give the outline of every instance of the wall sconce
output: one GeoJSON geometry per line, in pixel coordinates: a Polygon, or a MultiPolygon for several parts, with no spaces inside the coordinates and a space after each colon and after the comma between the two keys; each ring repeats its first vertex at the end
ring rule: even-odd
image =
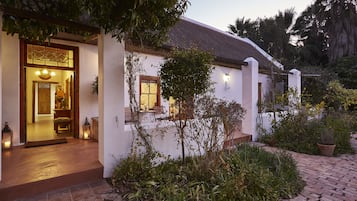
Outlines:
{"type": "Polygon", "coordinates": [[[38,78],[44,79],[42,80],[47,80],[56,75],[56,73],[52,71],[49,71],[48,69],[44,69],[41,71],[39,70],[34,73],[40,77],[38,78]]]}
{"type": "Polygon", "coordinates": [[[225,85],[225,89],[229,89],[228,83],[230,80],[230,74],[229,73],[225,73],[223,76],[223,78],[225,85]]]}
{"type": "Polygon", "coordinates": [[[87,140],[90,139],[91,139],[91,126],[86,116],[85,122],[82,127],[83,133],[83,139],[87,140]]]}
{"type": "Polygon", "coordinates": [[[9,126],[8,127],[8,122],[5,122],[5,125],[3,129],[2,130],[2,149],[6,150],[7,149],[11,149],[12,147],[12,143],[13,133],[9,126]]]}

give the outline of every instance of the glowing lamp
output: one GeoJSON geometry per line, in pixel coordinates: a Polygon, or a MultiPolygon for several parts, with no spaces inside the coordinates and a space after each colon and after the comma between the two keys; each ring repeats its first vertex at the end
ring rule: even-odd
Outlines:
{"type": "Polygon", "coordinates": [[[229,73],[225,73],[223,77],[224,82],[225,86],[226,91],[228,89],[229,89],[228,83],[230,80],[230,74],[229,73]]]}
{"type": "Polygon", "coordinates": [[[56,73],[52,71],[50,71],[47,69],[42,69],[44,70],[40,71],[39,70],[34,73],[37,75],[38,75],[38,77],[44,80],[47,80],[56,75],[56,73]]]}
{"type": "Polygon", "coordinates": [[[230,78],[230,77],[229,73],[225,73],[223,77],[223,79],[225,83],[229,82],[230,78]]]}
{"type": "Polygon", "coordinates": [[[5,122],[5,125],[3,129],[2,130],[2,148],[5,149],[11,149],[12,147],[12,143],[13,133],[9,126],[8,127],[8,122],[5,122]]]}
{"type": "Polygon", "coordinates": [[[82,127],[83,133],[83,139],[87,140],[90,139],[91,139],[91,126],[86,116],[85,122],[82,127]]]}

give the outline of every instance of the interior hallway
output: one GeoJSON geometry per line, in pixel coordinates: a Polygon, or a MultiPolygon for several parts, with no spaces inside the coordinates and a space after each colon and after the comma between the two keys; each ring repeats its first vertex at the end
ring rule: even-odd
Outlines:
{"type": "Polygon", "coordinates": [[[54,115],[39,115],[36,122],[34,123],[28,123],[27,126],[27,141],[39,141],[56,139],[66,137],[70,137],[74,136],[70,133],[66,132],[61,132],[57,134],[56,133],[54,129],[53,116],[54,115]]]}

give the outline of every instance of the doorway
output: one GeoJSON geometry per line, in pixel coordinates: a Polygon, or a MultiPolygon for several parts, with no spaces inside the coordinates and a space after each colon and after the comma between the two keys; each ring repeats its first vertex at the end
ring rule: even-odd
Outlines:
{"type": "Polygon", "coordinates": [[[74,133],[73,126],[74,122],[72,110],[73,108],[74,97],[72,93],[73,89],[73,85],[72,85],[74,74],[72,71],[60,70],[50,70],[55,76],[51,77],[50,81],[43,81],[39,79],[36,73],[42,70],[41,68],[31,67],[27,67],[26,72],[26,79],[27,83],[32,83],[27,88],[26,94],[28,94],[28,97],[26,101],[27,114],[26,123],[26,127],[27,142],[42,141],[72,137],[74,137],[74,133]],[[58,121],[62,121],[59,125],[58,121]]]}
{"type": "Polygon", "coordinates": [[[21,95],[20,122],[20,140],[25,143],[37,141],[45,141],[66,138],[78,138],[79,134],[78,117],[78,97],[78,67],[78,48],[74,47],[55,44],[50,43],[50,47],[37,44],[22,42],[21,43],[21,72],[20,74],[22,82],[20,84],[21,95]]]}

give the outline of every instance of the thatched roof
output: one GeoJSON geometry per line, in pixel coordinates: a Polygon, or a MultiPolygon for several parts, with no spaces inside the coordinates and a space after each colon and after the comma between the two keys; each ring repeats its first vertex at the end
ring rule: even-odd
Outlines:
{"type": "Polygon", "coordinates": [[[273,58],[251,41],[249,39],[236,36],[230,34],[197,22],[187,18],[181,18],[181,20],[174,26],[170,29],[168,37],[168,41],[165,45],[167,46],[181,48],[188,48],[193,46],[203,50],[208,51],[215,55],[217,60],[230,63],[238,64],[242,64],[245,59],[249,57],[253,57],[259,62],[260,68],[269,69],[272,65],[278,68],[284,68],[279,62],[273,60],[273,58]]]}

